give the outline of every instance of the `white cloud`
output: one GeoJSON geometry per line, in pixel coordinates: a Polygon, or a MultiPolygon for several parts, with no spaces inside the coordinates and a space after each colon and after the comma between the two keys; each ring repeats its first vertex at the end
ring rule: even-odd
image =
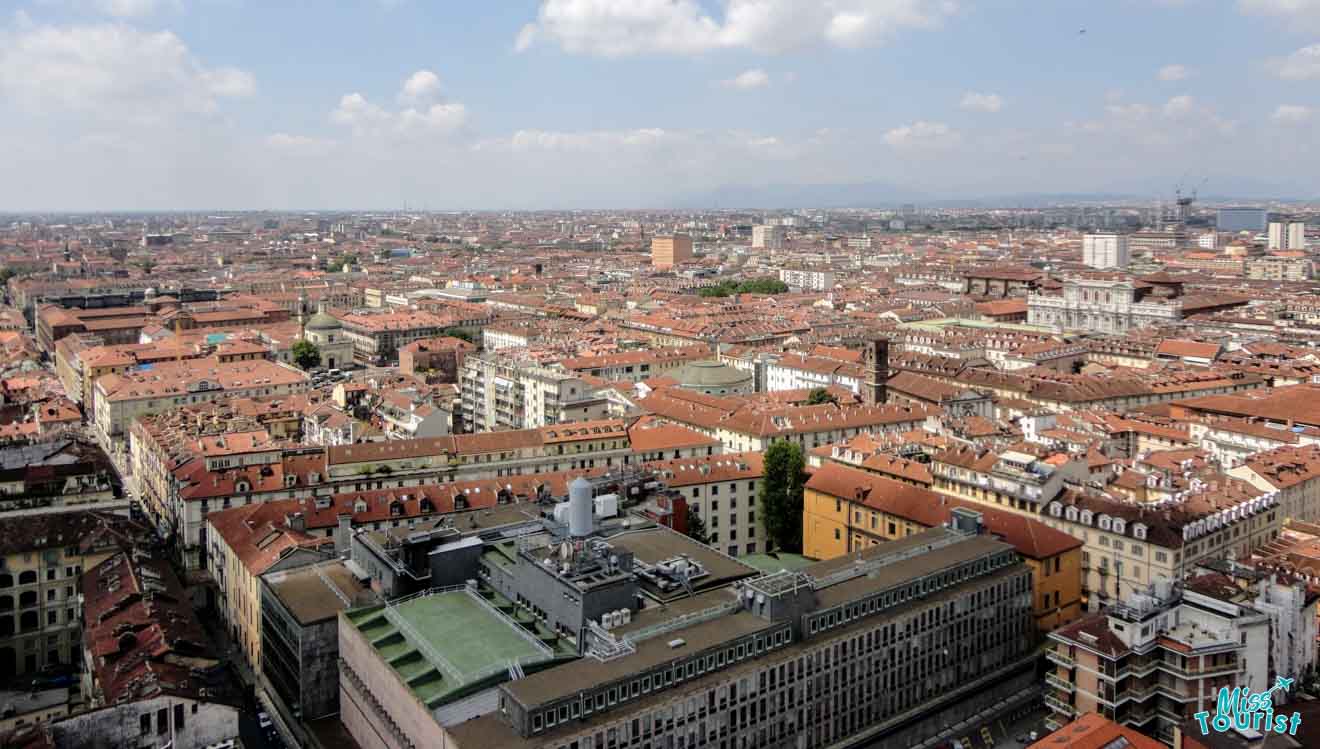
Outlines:
{"type": "Polygon", "coordinates": [[[467,110],[462,103],[442,100],[439,95],[439,77],[431,71],[422,70],[411,75],[401,87],[396,99],[407,106],[397,110],[388,110],[368,100],[363,94],[356,92],[344,95],[329,117],[333,123],[349,127],[356,135],[373,135],[450,134],[461,128],[467,122],[467,110]]]}
{"type": "Polygon", "coordinates": [[[1175,82],[1184,80],[1190,77],[1193,72],[1187,67],[1180,64],[1171,64],[1160,68],[1157,73],[1157,77],[1160,81],[1169,82],[1175,82]]]}
{"type": "Polygon", "coordinates": [[[956,143],[960,138],[959,134],[943,123],[922,121],[918,121],[911,124],[892,129],[885,133],[883,137],[884,142],[892,147],[902,149],[932,147],[944,147],[956,143]]]}
{"type": "Polygon", "coordinates": [[[207,90],[217,97],[244,97],[252,95],[256,90],[256,84],[254,76],[250,73],[239,69],[225,67],[201,73],[201,79],[207,90]]]}
{"type": "Polygon", "coordinates": [[[543,40],[570,52],[608,57],[654,54],[693,55],[720,49],[747,49],[774,52],[822,44],[848,48],[880,44],[904,30],[936,28],[959,7],[951,0],[723,0],[723,18],[710,14],[697,0],[543,0],[536,20],[520,29],[514,47],[520,52],[543,40]]]}
{"type": "Polygon", "coordinates": [[[1001,111],[1004,105],[1002,97],[997,94],[968,92],[961,98],[960,107],[965,110],[980,112],[993,113],[1001,111]]]}
{"type": "Polygon", "coordinates": [[[1299,49],[1284,58],[1275,58],[1269,62],[1269,66],[1278,77],[1288,80],[1304,80],[1320,78],[1320,42],[1299,49]]]}
{"type": "Polygon", "coordinates": [[[274,148],[293,151],[322,150],[332,147],[336,144],[335,140],[308,136],[285,133],[273,133],[264,139],[265,144],[274,148]]]}
{"type": "Polygon", "coordinates": [[[726,87],[747,90],[765,87],[769,85],[770,81],[770,77],[764,70],[758,69],[750,69],[730,79],[720,81],[720,85],[726,87]]]}
{"type": "Polygon", "coordinates": [[[411,75],[405,82],[399,94],[399,101],[403,103],[413,105],[425,102],[430,100],[439,93],[441,87],[439,77],[434,72],[427,70],[419,70],[411,75]]]}
{"type": "Polygon", "coordinates": [[[1238,5],[1242,12],[1250,14],[1273,16],[1290,23],[1299,23],[1309,26],[1320,26],[1320,0],[1238,0],[1238,5]]]}
{"type": "Polygon", "coordinates": [[[671,133],[659,128],[641,128],[625,130],[570,131],[553,131],[532,129],[520,130],[507,137],[485,139],[472,146],[473,151],[552,152],[602,152],[617,148],[633,148],[654,146],[674,137],[671,133]]]}
{"type": "Polygon", "coordinates": [[[1166,117],[1175,118],[1180,118],[1192,114],[1196,108],[1196,102],[1194,98],[1188,95],[1180,95],[1170,98],[1163,107],[1163,111],[1166,117]]]}
{"type": "Polygon", "coordinates": [[[1271,120],[1277,123],[1284,124],[1296,124],[1304,122],[1310,119],[1313,115],[1313,111],[1310,107],[1299,105],[1279,105],[1271,116],[1271,120]]]}
{"type": "Polygon", "coordinates": [[[8,33],[0,32],[0,97],[14,101],[33,113],[76,112],[94,118],[157,121],[177,112],[210,113],[217,110],[221,100],[249,96],[256,90],[255,78],[249,73],[232,67],[208,68],[198,61],[180,38],[170,31],[146,32],[121,23],[78,26],[31,25],[8,33]]]}
{"type": "Polygon", "coordinates": [[[150,15],[166,7],[177,9],[181,7],[181,0],[94,0],[94,5],[96,9],[105,14],[121,18],[132,18],[150,15]]]}

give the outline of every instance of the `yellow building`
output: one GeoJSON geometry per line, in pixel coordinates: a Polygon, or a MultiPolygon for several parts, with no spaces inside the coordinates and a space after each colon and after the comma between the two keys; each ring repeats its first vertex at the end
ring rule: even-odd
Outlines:
{"type": "Polygon", "coordinates": [[[280,517],[276,508],[263,504],[251,504],[211,513],[207,517],[208,568],[219,591],[217,606],[221,612],[229,635],[241,648],[249,666],[256,672],[261,672],[261,574],[290,569],[329,560],[334,557],[334,540],[330,538],[315,538],[306,532],[305,519],[300,512],[280,517]]]}
{"type": "Polygon", "coordinates": [[[978,511],[987,530],[1015,547],[1033,573],[1033,610],[1040,632],[1047,632],[1081,617],[1081,541],[1024,516],[942,496],[931,491],[830,462],[815,471],[804,491],[803,554],[814,559],[829,559],[947,524],[955,508],[962,507],[978,511]]]}

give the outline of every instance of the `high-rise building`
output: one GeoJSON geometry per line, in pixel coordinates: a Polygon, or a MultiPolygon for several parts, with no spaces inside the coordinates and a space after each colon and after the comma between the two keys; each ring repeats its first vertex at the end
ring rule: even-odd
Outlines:
{"type": "Polygon", "coordinates": [[[753,227],[752,234],[752,247],[756,249],[762,249],[776,250],[782,248],[785,234],[783,227],[778,225],[758,225],[753,227]]]}
{"type": "Polygon", "coordinates": [[[1124,268],[1128,266],[1130,259],[1127,236],[1115,233],[1084,234],[1083,243],[1083,261],[1086,266],[1100,269],[1119,268],[1124,268]]]}
{"type": "Polygon", "coordinates": [[[1233,233],[1245,231],[1254,232],[1260,232],[1266,230],[1267,218],[1267,213],[1265,209],[1245,207],[1232,207],[1218,209],[1216,226],[1219,231],[1233,233]]]}
{"type": "Polygon", "coordinates": [[[1268,236],[1268,249],[1273,250],[1299,250],[1305,248],[1305,224],[1301,222],[1270,222],[1268,236]]]}
{"type": "Polygon", "coordinates": [[[671,268],[693,258],[693,243],[690,236],[683,234],[674,234],[657,236],[652,239],[652,263],[655,268],[671,268]]]}

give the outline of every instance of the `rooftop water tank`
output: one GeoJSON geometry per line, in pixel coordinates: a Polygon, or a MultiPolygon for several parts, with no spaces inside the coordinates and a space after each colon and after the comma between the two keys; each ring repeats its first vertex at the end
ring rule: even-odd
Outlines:
{"type": "Polygon", "coordinates": [[[589,536],[593,529],[593,508],[592,485],[585,478],[579,477],[569,485],[569,531],[571,536],[578,538],[589,536]]]}

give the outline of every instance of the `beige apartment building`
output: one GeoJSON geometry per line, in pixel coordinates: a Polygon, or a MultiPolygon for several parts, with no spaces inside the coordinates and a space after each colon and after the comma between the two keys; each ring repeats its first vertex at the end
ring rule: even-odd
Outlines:
{"type": "Polygon", "coordinates": [[[694,259],[693,244],[690,236],[681,234],[655,236],[652,240],[652,265],[657,268],[667,269],[694,259]]]}

